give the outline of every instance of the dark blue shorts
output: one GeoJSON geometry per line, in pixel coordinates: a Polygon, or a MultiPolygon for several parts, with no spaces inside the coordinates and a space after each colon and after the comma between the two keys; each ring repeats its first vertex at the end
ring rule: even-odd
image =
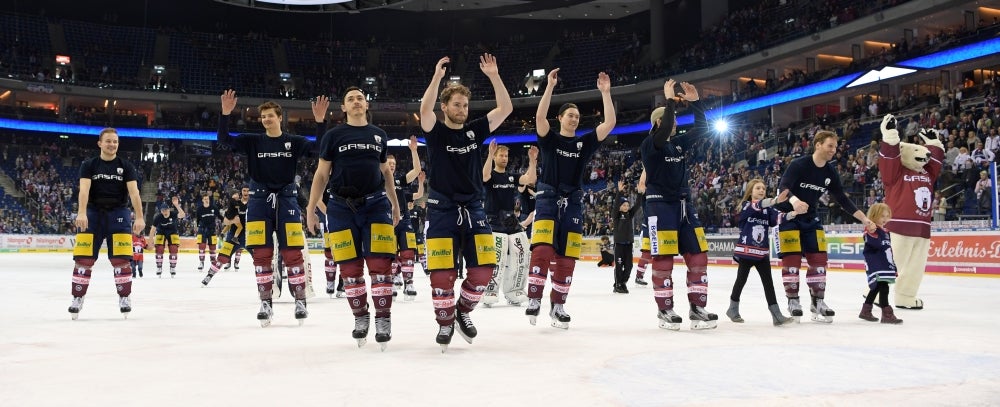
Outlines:
{"type": "Polygon", "coordinates": [[[573,258],[580,258],[582,247],[583,218],[582,211],[583,191],[559,192],[548,184],[537,183],[535,218],[532,228],[531,243],[532,248],[540,244],[552,245],[557,254],[573,258]]]}
{"type": "Polygon", "coordinates": [[[397,250],[396,239],[391,217],[391,204],[383,191],[362,198],[348,199],[336,196],[329,198],[327,205],[327,230],[329,231],[327,239],[331,247],[333,257],[338,264],[364,257],[395,257],[397,250]]]}
{"type": "Polygon", "coordinates": [[[679,254],[691,254],[707,252],[708,245],[704,230],[699,221],[692,205],[684,201],[671,202],[655,201],[647,201],[645,205],[647,210],[647,230],[650,241],[650,254],[655,255],[664,255],[673,256],[679,254]]]}
{"type": "Polygon", "coordinates": [[[246,248],[270,247],[274,245],[272,235],[277,234],[278,245],[279,249],[302,249],[305,245],[305,241],[302,222],[301,210],[298,205],[295,185],[291,184],[280,191],[270,191],[251,185],[245,225],[246,243],[246,248]]]}
{"type": "Polygon", "coordinates": [[[428,270],[445,270],[457,268],[457,252],[464,257],[466,267],[495,265],[497,261],[492,231],[488,224],[482,199],[471,199],[460,203],[452,200],[435,191],[431,191],[427,201],[428,227],[426,231],[426,245],[428,270]]]}
{"type": "Polygon", "coordinates": [[[106,242],[108,247],[108,258],[132,258],[131,210],[124,207],[104,210],[88,207],[86,211],[88,220],[88,228],[84,231],[77,234],[75,246],[73,252],[74,259],[85,258],[97,258],[102,245],[106,242]]]}

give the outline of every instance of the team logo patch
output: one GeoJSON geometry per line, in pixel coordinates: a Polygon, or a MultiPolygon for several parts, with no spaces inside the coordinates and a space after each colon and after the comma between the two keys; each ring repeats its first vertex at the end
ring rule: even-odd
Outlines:
{"type": "Polygon", "coordinates": [[[474,131],[470,130],[466,132],[466,136],[467,136],[469,140],[475,140],[475,135],[474,131]]]}
{"type": "Polygon", "coordinates": [[[824,186],[829,186],[831,180],[829,178],[825,178],[824,182],[824,186]]]}
{"type": "Polygon", "coordinates": [[[922,186],[914,190],[914,197],[915,203],[919,211],[926,212],[931,209],[931,202],[932,194],[929,188],[925,186],[922,186]]]}
{"type": "Polygon", "coordinates": [[[583,143],[581,142],[577,142],[576,144],[577,150],[583,149],[582,148],[583,143]]]}
{"type": "Polygon", "coordinates": [[[291,142],[286,142],[285,141],[284,146],[286,150],[290,150],[291,146],[291,142]]]}
{"type": "Polygon", "coordinates": [[[374,135],[375,142],[380,144],[382,139],[381,138],[380,136],[376,135],[374,135]]]}
{"type": "Polygon", "coordinates": [[[509,182],[513,182],[514,181],[514,177],[512,176],[509,177],[509,182]]]}
{"type": "Polygon", "coordinates": [[[118,175],[122,175],[123,173],[123,168],[120,168],[120,167],[116,169],[118,175]]]}

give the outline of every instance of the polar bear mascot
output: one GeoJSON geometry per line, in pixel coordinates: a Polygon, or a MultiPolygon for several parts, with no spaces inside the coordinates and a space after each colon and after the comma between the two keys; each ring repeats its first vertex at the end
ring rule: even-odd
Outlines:
{"type": "Polygon", "coordinates": [[[881,124],[882,141],[880,145],[878,168],[885,187],[885,199],[892,212],[892,218],[886,227],[892,234],[891,246],[898,272],[898,276],[895,286],[895,304],[897,308],[912,309],[923,309],[923,301],[917,295],[923,277],[928,256],[933,208],[932,202],[935,183],[942,170],[944,153],[943,145],[934,129],[923,129],[918,133],[925,145],[901,142],[895,117],[891,114],[885,116],[881,124]]]}

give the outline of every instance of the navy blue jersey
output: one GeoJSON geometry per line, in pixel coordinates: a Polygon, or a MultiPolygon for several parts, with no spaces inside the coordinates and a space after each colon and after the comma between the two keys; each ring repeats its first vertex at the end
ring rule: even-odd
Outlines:
{"type": "Polygon", "coordinates": [[[178,234],[178,218],[176,212],[171,211],[169,215],[164,217],[162,213],[158,213],[153,220],[152,226],[156,228],[158,234],[169,235],[174,234],[178,234]]]}
{"type": "Polygon", "coordinates": [[[482,178],[483,158],[478,150],[490,133],[488,118],[485,116],[465,123],[461,129],[456,130],[448,128],[445,124],[439,121],[435,123],[431,131],[425,134],[428,156],[427,163],[430,189],[442,194],[451,199],[465,200],[484,197],[484,189],[482,178]]]}
{"type": "Polygon", "coordinates": [[[380,166],[386,162],[387,134],[381,129],[373,125],[355,126],[344,124],[331,129],[323,138],[320,149],[320,158],[332,162],[332,172],[328,186],[329,190],[334,194],[346,197],[359,197],[371,194],[384,189],[385,182],[380,166]]]}
{"type": "Polygon", "coordinates": [[[526,216],[535,210],[535,195],[532,193],[536,190],[531,186],[525,186],[524,190],[520,194],[521,215],[526,216]]]}
{"type": "Polygon", "coordinates": [[[294,182],[299,159],[308,154],[312,144],[305,137],[283,133],[277,137],[270,137],[265,134],[242,134],[236,137],[230,137],[228,130],[228,116],[220,115],[218,134],[218,142],[230,145],[233,152],[247,155],[248,172],[250,179],[270,189],[280,189],[294,182]]]}
{"type": "Polygon", "coordinates": [[[79,178],[84,179],[91,179],[89,194],[88,207],[101,208],[114,208],[127,207],[129,200],[129,196],[126,182],[138,180],[138,174],[134,167],[127,161],[119,157],[109,161],[104,161],[99,156],[84,161],[79,170],[79,178]]]}
{"type": "Polygon", "coordinates": [[[231,220],[238,217],[242,223],[245,223],[248,204],[241,201],[242,200],[236,199],[238,200],[231,200],[230,204],[226,211],[224,215],[225,219],[231,220]]]}
{"type": "Polygon", "coordinates": [[[216,219],[222,216],[221,214],[214,204],[210,204],[207,208],[203,205],[198,205],[196,213],[196,220],[198,228],[201,229],[214,228],[216,224],[216,219]]]}
{"type": "MultiPolygon", "coordinates": [[[[687,164],[686,155],[696,141],[705,137],[706,130],[704,110],[699,102],[694,102],[691,107],[695,115],[695,123],[693,127],[684,133],[668,137],[672,125],[666,121],[668,116],[664,116],[664,122],[651,137],[644,138],[639,150],[643,166],[647,173],[645,199],[651,201],[675,202],[689,198],[690,190],[688,183],[690,169],[687,164]],[[657,140],[661,140],[663,146],[659,146],[657,140]]],[[[672,111],[674,102],[670,101],[665,108],[672,111]]],[[[672,112],[669,121],[673,123],[672,112]]]]}
{"type": "Polygon", "coordinates": [[[598,141],[596,131],[589,132],[580,137],[563,137],[556,129],[551,129],[545,137],[539,136],[537,137],[541,160],[541,174],[540,181],[555,188],[560,189],[560,185],[571,188],[580,188],[583,182],[584,173],[587,164],[603,142],[598,141]]]}
{"type": "Polygon", "coordinates": [[[765,208],[760,207],[761,200],[760,201],[745,202],[739,215],[738,226],[740,230],[740,235],[734,249],[734,259],[760,260],[769,256],[769,229],[777,225],[780,212],[773,207],[765,208]]]}
{"type": "Polygon", "coordinates": [[[878,227],[874,233],[864,232],[864,246],[863,253],[865,260],[866,270],[873,271],[890,271],[895,272],[897,269],[892,255],[890,234],[887,231],[878,227]]]}
{"type": "MultiPolygon", "coordinates": [[[[816,166],[811,155],[807,155],[792,160],[779,181],[779,192],[789,188],[792,195],[810,206],[806,213],[798,216],[807,219],[816,217],[818,202],[822,194],[829,191],[831,197],[837,200],[846,212],[852,214],[858,210],[856,206],[843,191],[838,175],[833,164],[829,163],[821,167],[816,166]]],[[[791,211],[790,201],[778,205],[782,211],[791,211]]]]}
{"type": "Polygon", "coordinates": [[[520,176],[491,170],[492,174],[490,179],[483,184],[486,186],[486,195],[485,210],[487,215],[494,216],[498,215],[503,211],[513,212],[518,198],[518,188],[520,185],[519,180],[520,176]]]}
{"type": "Polygon", "coordinates": [[[422,233],[424,227],[424,223],[426,212],[424,208],[415,205],[413,209],[409,211],[410,220],[412,224],[413,230],[420,234],[422,233]]]}
{"type": "MultiPolygon", "coordinates": [[[[411,193],[410,183],[406,183],[406,175],[405,173],[394,178],[395,191],[398,202],[400,208],[407,208],[408,202],[412,200],[413,191],[411,193]]],[[[403,210],[401,214],[403,220],[409,219],[409,211],[403,210]]]]}

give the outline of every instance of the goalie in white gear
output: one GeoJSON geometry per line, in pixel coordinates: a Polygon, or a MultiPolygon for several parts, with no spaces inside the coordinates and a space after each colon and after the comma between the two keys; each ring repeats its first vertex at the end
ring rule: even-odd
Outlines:
{"type": "Polygon", "coordinates": [[[531,147],[528,152],[528,166],[524,174],[518,176],[506,173],[508,161],[508,147],[498,146],[495,140],[489,144],[489,153],[483,168],[483,181],[486,187],[485,211],[493,233],[498,261],[483,297],[483,304],[488,307],[499,302],[501,293],[506,299],[508,304],[516,306],[527,301],[526,286],[530,255],[530,242],[518,217],[515,213],[515,206],[519,193],[526,185],[534,183],[537,177],[537,163],[538,151],[537,147],[531,147]]]}

